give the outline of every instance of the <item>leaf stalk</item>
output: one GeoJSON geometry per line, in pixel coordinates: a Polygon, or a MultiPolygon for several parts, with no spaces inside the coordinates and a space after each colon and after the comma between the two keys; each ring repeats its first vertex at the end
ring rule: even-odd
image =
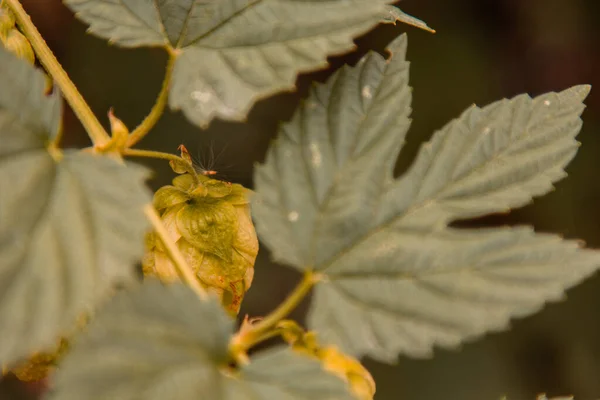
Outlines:
{"type": "MultiPolygon", "coordinates": [[[[160,159],[177,162],[183,166],[188,165],[186,161],[182,158],[176,155],[169,153],[157,151],[150,150],[132,149],[127,148],[122,150],[121,154],[124,156],[136,157],[153,158],[160,159]]],[[[198,183],[198,176],[196,170],[190,165],[186,170],[194,179],[198,183]]]]}
{"type": "Polygon", "coordinates": [[[277,334],[277,332],[269,333],[276,328],[277,324],[294,310],[320,279],[320,275],[310,270],[306,271],[302,280],[283,302],[277,308],[258,323],[244,327],[233,337],[230,346],[230,351],[235,360],[244,360],[247,350],[260,342],[277,334]]]}
{"type": "Polygon", "coordinates": [[[127,148],[132,147],[145,137],[156,124],[164,112],[168,101],[168,96],[174,68],[174,66],[177,56],[175,52],[169,52],[169,57],[161,89],[155,103],[150,112],[142,122],[132,131],[127,140],[126,145],[127,148]]]}

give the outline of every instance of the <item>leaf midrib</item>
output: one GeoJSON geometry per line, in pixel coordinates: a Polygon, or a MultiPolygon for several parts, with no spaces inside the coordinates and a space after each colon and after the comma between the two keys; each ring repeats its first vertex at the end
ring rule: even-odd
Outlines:
{"type": "MultiPolygon", "coordinates": [[[[399,314],[403,314],[409,318],[424,321],[427,325],[431,326],[432,319],[428,319],[426,315],[407,309],[399,310],[395,310],[382,304],[372,304],[364,302],[353,294],[336,284],[332,284],[336,291],[350,302],[362,310],[367,313],[372,313],[375,311],[386,316],[392,316],[395,320],[399,314]]],[[[456,329],[460,332],[461,327],[455,326],[458,325],[446,321],[442,321],[438,319],[434,319],[436,325],[445,329],[456,329]]]]}
{"type": "MultiPolygon", "coordinates": [[[[118,0],[119,4],[125,9],[125,11],[139,21],[146,27],[151,31],[157,33],[164,38],[166,37],[166,36],[165,32],[158,32],[131,9],[125,4],[123,0],[118,0]]],[[[159,24],[159,26],[163,28],[164,29],[158,8],[157,9],[156,4],[154,0],[153,3],[153,7],[157,13],[159,18],[158,20],[159,24]]],[[[168,43],[168,39],[167,37],[167,41],[168,43]]]]}
{"type": "MultiPolygon", "coordinates": [[[[202,47],[202,49],[206,49],[214,51],[237,50],[241,49],[254,48],[276,44],[285,44],[300,41],[312,40],[316,38],[322,38],[326,36],[330,36],[341,31],[353,29],[358,25],[363,24],[367,21],[358,19],[352,21],[352,23],[331,31],[325,33],[321,32],[313,35],[308,35],[285,40],[275,41],[271,41],[263,43],[240,46],[231,46],[214,48],[210,47],[202,47]]],[[[255,0],[255,3],[250,4],[246,7],[233,14],[225,20],[201,35],[191,41],[185,46],[181,48],[184,49],[194,46],[198,42],[208,37],[238,16],[249,9],[262,3],[265,0],[255,0]]],[[[343,53],[332,53],[331,56],[342,54],[343,53]]],[[[372,28],[377,25],[375,23],[370,27],[372,28]]],[[[361,33],[363,34],[368,30],[365,30],[361,33]]],[[[313,69],[309,69],[306,71],[310,71],[313,69]]]]}
{"type": "MultiPolygon", "coordinates": [[[[220,22],[211,29],[192,40],[183,48],[190,47],[205,38],[211,35],[215,32],[220,29],[225,25],[238,16],[257,5],[263,2],[265,0],[254,0],[254,2],[248,4],[244,7],[234,13],[227,18],[220,22]]],[[[176,47],[178,48],[185,36],[183,33],[187,28],[187,24],[189,20],[189,16],[191,13],[194,7],[192,6],[187,16],[182,32],[181,37],[176,47]]],[[[195,6],[196,2],[193,3],[195,6]]]]}
{"type": "MultiPolygon", "coordinates": [[[[365,122],[370,111],[376,106],[378,98],[381,92],[388,69],[389,63],[379,55],[372,55],[379,58],[379,62],[383,59],[384,64],[381,78],[373,96],[373,99],[364,110],[363,117],[360,122],[349,152],[351,156],[354,155],[359,138],[363,132],[365,122]]],[[[322,220],[323,212],[327,208],[332,196],[334,187],[339,183],[339,174],[337,172],[332,181],[333,185],[329,189],[318,210],[315,221],[322,220]]],[[[318,240],[318,235],[314,235],[311,247],[311,259],[314,259],[316,244],[318,240]]],[[[329,117],[333,103],[334,102],[330,101],[325,105],[327,112],[329,117]]],[[[366,62],[359,72],[359,82],[362,82],[363,74],[365,71],[366,62]]],[[[410,119],[411,110],[408,106],[408,112],[405,117],[408,121],[410,119]]],[[[365,150],[377,145],[373,141],[365,150]]],[[[337,76],[336,81],[333,86],[342,78],[341,74],[337,76]]],[[[329,133],[328,138],[333,147],[332,136],[329,133]]],[[[389,177],[384,173],[382,177],[383,181],[389,177]]],[[[405,81],[405,87],[409,87],[407,78],[405,81]]],[[[404,60],[405,67],[407,67],[407,61],[404,60]]],[[[318,201],[318,198],[315,194],[315,200],[318,201]]],[[[322,271],[329,267],[318,270],[322,271]]]]}

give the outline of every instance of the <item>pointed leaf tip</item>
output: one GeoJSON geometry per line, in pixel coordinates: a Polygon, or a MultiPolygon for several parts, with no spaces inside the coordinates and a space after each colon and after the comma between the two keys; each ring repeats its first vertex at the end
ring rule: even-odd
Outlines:
{"type": "Polygon", "coordinates": [[[430,27],[423,21],[410,15],[405,13],[397,7],[393,6],[388,6],[386,13],[382,19],[382,23],[386,23],[395,25],[398,21],[418,28],[427,31],[431,33],[436,33],[436,31],[430,27]]]}
{"type": "Polygon", "coordinates": [[[407,33],[403,33],[387,45],[386,50],[389,54],[388,60],[394,57],[400,57],[404,60],[406,57],[408,41],[407,33]]]}
{"type": "Polygon", "coordinates": [[[592,88],[592,86],[588,84],[583,84],[581,85],[574,86],[565,90],[560,93],[561,97],[563,96],[569,99],[578,100],[582,102],[587,98],[592,88]]]}

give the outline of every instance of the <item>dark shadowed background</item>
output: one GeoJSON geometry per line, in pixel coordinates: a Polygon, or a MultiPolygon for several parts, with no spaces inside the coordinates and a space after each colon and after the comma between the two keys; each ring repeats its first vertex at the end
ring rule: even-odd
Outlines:
{"type": "MultiPolygon", "coordinates": [[[[345,57],[331,59],[332,69],[299,77],[297,93],[278,95],[256,104],[245,124],[214,122],[204,131],[192,126],[179,114],[166,114],[155,130],[137,147],[174,152],[182,142],[199,162],[210,163],[211,153],[221,154],[213,167],[223,178],[252,187],[253,163],[262,161],[270,140],[275,136],[278,124],[289,119],[311,80],[323,81],[342,63],[353,63],[370,48],[381,52],[395,35],[408,32],[412,84],[414,88],[413,125],[398,165],[398,174],[409,165],[420,143],[449,120],[473,103],[484,105],[492,101],[526,92],[535,95],[584,83],[596,85],[587,101],[588,107],[583,116],[585,123],[579,139],[583,144],[576,158],[568,168],[569,178],[558,183],[556,191],[511,214],[478,220],[475,224],[534,224],[538,230],[558,233],[570,238],[581,238],[593,247],[600,247],[600,64],[600,0],[406,0],[399,4],[404,11],[423,19],[439,32],[434,35],[403,25],[381,27],[357,41],[357,51],[345,57]]],[[[396,367],[365,361],[378,383],[377,400],[405,399],[410,400],[495,400],[506,394],[510,400],[533,400],[538,393],[545,392],[550,396],[573,394],[577,400],[600,399],[600,277],[596,276],[568,293],[568,301],[551,305],[535,316],[514,322],[510,332],[488,335],[455,351],[437,350],[432,360],[416,360],[400,357],[396,367]]],[[[159,89],[166,60],[164,52],[156,49],[121,50],[85,33],[85,27],[57,0],[23,0],[24,5],[80,90],[105,124],[108,108],[114,107],[116,115],[132,128],[140,122],[150,108],[159,89]]],[[[241,311],[254,316],[267,314],[298,281],[298,274],[288,268],[271,263],[268,250],[263,247],[257,260],[255,280],[241,311]]],[[[66,143],[71,146],[87,145],[87,138],[71,111],[65,113],[66,143]]],[[[0,399],[34,399],[33,390],[25,390],[12,379],[6,379],[0,386],[0,399]]],[[[155,188],[168,183],[173,176],[166,162],[150,162],[156,173],[151,185],[155,188]]],[[[302,319],[308,301],[293,316],[302,319]]]]}

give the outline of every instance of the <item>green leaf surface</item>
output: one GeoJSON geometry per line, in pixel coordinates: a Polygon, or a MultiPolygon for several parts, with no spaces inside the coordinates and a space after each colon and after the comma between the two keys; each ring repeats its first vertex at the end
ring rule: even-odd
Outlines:
{"type": "Polygon", "coordinates": [[[111,284],[133,278],[134,264],[143,254],[143,234],[147,226],[141,207],[151,199],[143,184],[147,171],[137,167],[126,168],[110,159],[67,150],[60,161],[56,161],[46,149],[47,142],[58,132],[61,114],[59,96],[44,96],[45,80],[40,72],[0,48],[0,338],[0,365],[11,365],[29,354],[55,345],[58,336],[74,326],[76,318],[102,297],[111,284]]]}
{"type": "Polygon", "coordinates": [[[98,312],[84,333],[76,339],[72,348],[66,356],[55,377],[55,393],[49,398],[58,400],[77,399],[109,399],[114,400],[137,399],[174,399],[215,398],[213,390],[221,376],[216,366],[226,363],[228,341],[233,329],[233,321],[214,300],[201,302],[190,288],[180,283],[165,286],[158,281],[148,279],[139,288],[118,294],[98,312]]]}
{"type": "Polygon", "coordinates": [[[327,67],[326,56],[346,53],[354,48],[353,39],[371,29],[381,22],[394,23],[399,20],[425,29],[429,28],[423,22],[411,17],[388,5],[392,0],[226,0],[216,1],[186,0],[65,0],[66,4],[82,19],[89,24],[91,32],[122,46],[163,46],[175,49],[178,53],[169,99],[172,109],[181,109],[190,120],[204,128],[215,117],[230,120],[243,121],[253,103],[260,99],[281,91],[293,89],[297,74],[327,67]]]}
{"type": "Polygon", "coordinates": [[[325,373],[318,362],[294,353],[288,349],[275,349],[261,353],[252,358],[251,363],[237,371],[227,370],[229,337],[233,332],[233,321],[216,301],[202,301],[184,284],[163,285],[157,281],[147,280],[141,287],[133,291],[120,293],[99,313],[65,358],[57,373],[55,391],[50,398],[54,400],[105,399],[117,400],[140,399],[161,399],[186,400],[190,399],[257,400],[263,399],[300,400],[322,399],[326,400],[351,399],[344,382],[336,377],[325,373]]]}
{"type": "Polygon", "coordinates": [[[581,86],[531,99],[525,95],[497,102],[483,108],[473,107],[439,131],[421,149],[411,168],[400,179],[393,178],[394,161],[403,143],[409,124],[411,90],[408,86],[408,64],[405,60],[406,36],[401,36],[390,45],[391,59],[370,53],[353,68],[343,68],[326,83],[315,88],[290,122],[284,125],[264,164],[257,169],[255,179],[257,193],[252,204],[259,236],[271,249],[276,259],[301,270],[309,269],[321,272],[325,278],[317,287],[308,321],[324,341],[334,343],[353,355],[369,355],[382,361],[393,361],[399,352],[418,357],[429,356],[434,345],[455,347],[468,338],[506,327],[510,318],[534,313],[547,301],[560,299],[563,291],[594,272],[600,263],[600,254],[554,236],[535,234],[530,228],[508,228],[481,230],[448,228],[449,223],[525,205],[553,188],[552,184],[566,175],[563,169],[574,156],[578,144],[574,139],[581,127],[580,116],[589,87],[581,86]]]}
{"type": "Polygon", "coordinates": [[[317,399],[330,400],[350,400],[354,399],[345,382],[333,375],[323,370],[319,362],[297,353],[290,349],[282,346],[262,352],[252,358],[251,363],[243,368],[238,379],[231,379],[226,382],[224,400],[313,400],[317,399]]]}

